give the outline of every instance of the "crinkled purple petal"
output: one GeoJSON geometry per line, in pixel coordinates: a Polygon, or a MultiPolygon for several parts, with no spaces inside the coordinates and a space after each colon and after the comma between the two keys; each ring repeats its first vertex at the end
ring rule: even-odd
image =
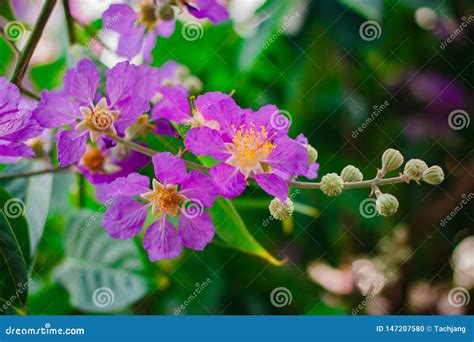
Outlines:
{"type": "Polygon", "coordinates": [[[127,176],[118,178],[111,183],[104,187],[95,187],[100,190],[97,197],[103,203],[108,200],[115,197],[120,196],[124,196],[128,197],[137,196],[144,193],[150,191],[149,184],[150,186],[150,181],[149,177],[136,173],[132,173],[127,176]]]}
{"type": "Polygon", "coordinates": [[[199,216],[195,216],[189,217],[182,213],[179,219],[179,233],[183,242],[185,246],[194,250],[203,250],[213,239],[215,231],[210,215],[206,212],[202,212],[199,216]]]}
{"type": "Polygon", "coordinates": [[[149,101],[140,97],[136,96],[131,96],[117,103],[113,108],[119,110],[119,114],[118,118],[115,122],[115,126],[120,134],[124,133],[126,128],[131,125],[136,121],[139,116],[145,113],[149,110],[150,106],[149,101]]]}
{"type": "Polygon", "coordinates": [[[117,53],[119,56],[126,57],[130,59],[139,54],[143,47],[143,43],[145,28],[141,25],[133,28],[125,34],[120,35],[118,46],[117,49],[117,53]]]}
{"type": "Polygon", "coordinates": [[[107,203],[108,207],[103,219],[102,224],[106,231],[112,238],[119,239],[128,239],[137,235],[141,230],[146,220],[148,208],[143,204],[131,198],[125,197],[117,197],[119,198],[112,199],[107,203]]]}
{"type": "Polygon", "coordinates": [[[161,76],[160,69],[142,64],[135,66],[135,76],[134,93],[145,99],[149,101],[155,96],[161,83],[161,76]]]}
{"type": "MultiPolygon", "coordinates": [[[[175,29],[175,26],[176,20],[174,19],[167,21],[160,21],[155,30],[156,34],[165,38],[166,38],[170,37],[173,33],[175,29]]],[[[156,42],[156,37],[155,39],[155,44],[156,42]]]]}
{"type": "Polygon", "coordinates": [[[244,191],[246,187],[246,181],[244,175],[237,169],[225,163],[221,163],[211,168],[209,172],[213,180],[215,186],[223,197],[230,199],[240,195],[244,191]]]}
{"type": "Polygon", "coordinates": [[[177,75],[181,67],[176,61],[170,60],[163,64],[160,68],[160,72],[161,82],[163,85],[167,85],[167,83],[175,84],[177,80],[177,75]]]}
{"type": "Polygon", "coordinates": [[[64,76],[64,89],[67,95],[72,96],[84,105],[92,105],[100,82],[100,75],[94,63],[87,59],[81,59],[77,64],[75,68],[69,69],[64,76]]]}
{"type": "Polygon", "coordinates": [[[118,33],[125,34],[131,30],[137,18],[135,11],[127,4],[112,4],[103,14],[103,29],[109,29],[118,33]]]}
{"type": "Polygon", "coordinates": [[[208,208],[212,207],[214,202],[218,196],[218,192],[211,178],[199,171],[193,171],[189,173],[189,177],[183,182],[180,191],[180,193],[184,195],[191,200],[196,199],[203,207],[208,208]]]}
{"type": "Polygon", "coordinates": [[[272,167],[272,170],[278,170],[283,175],[290,177],[298,175],[303,175],[307,173],[309,167],[306,149],[300,144],[289,138],[280,138],[273,142],[276,146],[269,155],[264,162],[268,164],[272,167]]]}
{"type": "Polygon", "coordinates": [[[266,192],[271,195],[276,197],[282,201],[282,202],[286,201],[288,193],[288,183],[283,179],[273,174],[269,174],[263,173],[265,174],[259,174],[255,175],[255,180],[262,188],[266,192]]]}
{"type": "Polygon", "coordinates": [[[202,113],[205,119],[210,120],[214,120],[219,123],[221,132],[225,133],[223,137],[226,142],[231,140],[234,133],[234,128],[239,128],[244,122],[244,117],[245,111],[241,109],[229,95],[219,92],[209,92],[198,97],[195,101],[196,109],[202,113]]]}
{"type": "Polygon", "coordinates": [[[34,109],[32,117],[43,127],[48,128],[54,128],[66,125],[72,125],[77,119],[81,119],[82,115],[79,110],[79,105],[76,104],[68,99],[68,96],[61,92],[45,90],[40,94],[40,102],[36,108],[34,109]]]}
{"type": "Polygon", "coordinates": [[[152,51],[156,44],[157,36],[155,32],[153,31],[149,31],[149,32],[145,34],[143,41],[143,53],[142,51],[144,62],[149,64],[153,61],[152,52],[152,51]]]}
{"type": "Polygon", "coordinates": [[[183,247],[183,242],[181,237],[166,216],[165,214],[159,220],[149,226],[146,231],[143,241],[143,245],[148,253],[150,261],[156,261],[166,259],[170,259],[178,256],[181,254],[183,247]]]}
{"type": "Polygon", "coordinates": [[[169,152],[162,152],[164,153],[159,153],[153,156],[152,160],[153,162],[155,175],[158,180],[159,181],[164,184],[180,184],[186,180],[188,176],[186,169],[185,163],[182,159],[175,156],[169,152]]]}
{"type": "Polygon", "coordinates": [[[6,115],[17,111],[20,99],[20,94],[19,89],[5,78],[0,76],[0,118],[6,115]]]}
{"type": "Polygon", "coordinates": [[[87,131],[71,130],[61,130],[57,136],[57,149],[59,164],[63,167],[73,164],[79,161],[83,155],[86,150],[86,146],[89,132],[87,131]]]}
{"type": "Polygon", "coordinates": [[[131,64],[127,61],[126,61],[115,64],[115,66],[105,72],[106,77],[106,81],[105,86],[108,100],[111,107],[115,106],[117,102],[123,101],[131,96],[135,90],[135,84],[134,84],[136,72],[135,65],[131,64]]]}
{"type": "Polygon", "coordinates": [[[190,119],[190,114],[191,110],[188,99],[188,92],[185,87],[180,86],[176,86],[172,87],[163,86],[159,88],[159,93],[161,93],[162,97],[154,106],[151,113],[152,113],[151,117],[154,119],[164,118],[178,123],[182,123],[186,119],[190,119]]]}
{"type": "Polygon", "coordinates": [[[188,10],[190,14],[199,19],[208,18],[213,24],[217,24],[228,19],[229,15],[227,10],[223,5],[219,4],[217,0],[195,0],[191,3],[186,4],[188,10]]]}
{"type": "Polygon", "coordinates": [[[17,157],[30,158],[36,156],[31,147],[19,142],[14,142],[12,143],[8,142],[0,141],[0,160],[2,160],[2,163],[12,163],[16,161],[17,157]]]}
{"type": "Polygon", "coordinates": [[[198,155],[205,155],[210,156],[218,160],[225,160],[229,158],[231,154],[226,148],[223,140],[218,130],[212,129],[208,127],[197,127],[189,130],[186,135],[185,146],[187,149],[198,155]]]}
{"type": "Polygon", "coordinates": [[[36,137],[42,133],[44,129],[33,119],[29,118],[22,118],[12,122],[0,123],[0,139],[5,140],[16,142],[17,141],[24,141],[36,137]],[[13,128],[15,129],[8,129],[13,128]]]}

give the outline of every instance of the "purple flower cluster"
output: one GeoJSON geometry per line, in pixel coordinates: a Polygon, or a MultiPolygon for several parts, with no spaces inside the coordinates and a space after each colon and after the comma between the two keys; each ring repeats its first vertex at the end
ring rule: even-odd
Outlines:
{"type": "Polygon", "coordinates": [[[149,63],[152,59],[151,52],[156,44],[157,36],[168,37],[174,32],[175,26],[175,6],[179,7],[177,11],[187,10],[190,14],[199,19],[208,19],[215,24],[219,23],[228,19],[228,13],[225,7],[220,4],[217,0],[180,0],[173,2],[162,0],[140,0],[136,5],[118,4],[111,5],[107,11],[103,14],[104,25],[111,30],[117,32],[120,36],[117,52],[120,56],[132,58],[142,52],[145,62],[149,63]]]}
{"type": "Polygon", "coordinates": [[[177,257],[185,247],[200,251],[213,239],[214,229],[210,216],[204,209],[211,208],[218,195],[231,199],[243,193],[249,180],[253,180],[267,193],[285,202],[288,195],[288,181],[298,176],[313,178],[317,176],[318,163],[308,161],[307,139],[301,134],[295,140],[288,136],[290,122],[275,105],[267,105],[256,111],[239,107],[230,95],[218,92],[210,92],[188,101],[189,91],[180,79],[180,66],[172,61],[159,68],[122,62],[105,72],[105,83],[102,87],[98,68],[89,60],[83,59],[65,73],[63,89],[53,91],[45,90],[40,94],[40,102],[33,111],[21,110],[19,90],[4,79],[0,79],[0,108],[1,122],[0,156],[4,160],[34,156],[31,148],[24,144],[24,140],[37,136],[46,128],[60,128],[56,136],[58,160],[61,166],[75,165],[96,188],[98,200],[110,204],[103,220],[103,226],[112,238],[127,239],[138,235],[146,222],[149,207],[154,220],[146,230],[143,241],[151,261],[177,257]],[[160,122],[180,124],[189,129],[185,136],[184,147],[194,154],[212,157],[216,162],[206,174],[199,171],[186,171],[185,161],[167,152],[156,154],[151,158],[143,153],[144,142],[136,141],[148,132],[158,133],[160,122]],[[136,172],[147,165],[152,158],[155,175],[150,185],[150,178],[136,172]]]}

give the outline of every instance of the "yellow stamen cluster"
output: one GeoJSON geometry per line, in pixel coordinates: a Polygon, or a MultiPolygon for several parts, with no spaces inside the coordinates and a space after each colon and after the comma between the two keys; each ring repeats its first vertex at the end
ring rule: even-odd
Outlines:
{"type": "Polygon", "coordinates": [[[240,168],[254,168],[262,165],[259,165],[271,152],[276,146],[269,140],[268,133],[263,125],[261,126],[259,131],[255,129],[255,125],[251,124],[251,127],[247,128],[246,125],[239,126],[239,129],[233,128],[235,132],[232,142],[233,142],[232,150],[235,161],[240,168]]]}
{"type": "Polygon", "coordinates": [[[82,158],[82,164],[92,171],[96,172],[100,170],[101,170],[106,158],[105,157],[98,148],[94,147],[92,147],[87,149],[82,158]]]}
{"type": "Polygon", "coordinates": [[[179,214],[180,204],[186,200],[186,197],[178,192],[178,188],[177,185],[168,185],[164,186],[155,179],[153,181],[153,190],[152,190],[141,195],[141,199],[142,198],[151,203],[152,207],[152,214],[160,216],[164,214],[168,214],[175,217],[179,214]]]}

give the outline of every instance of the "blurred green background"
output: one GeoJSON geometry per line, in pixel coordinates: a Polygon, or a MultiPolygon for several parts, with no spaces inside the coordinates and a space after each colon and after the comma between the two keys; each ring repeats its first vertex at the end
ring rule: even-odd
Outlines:
{"type": "MultiPolygon", "coordinates": [[[[474,287],[474,232],[472,203],[461,204],[473,191],[472,123],[453,130],[451,112],[463,110],[470,121],[474,78],[474,21],[462,27],[474,13],[473,1],[395,0],[288,1],[268,0],[239,22],[235,20],[216,26],[206,25],[201,38],[194,41],[183,39],[181,22],[170,39],[159,38],[153,53],[155,67],[172,59],[186,66],[203,83],[201,93],[208,91],[235,92],[234,98],[243,107],[257,108],[271,102],[292,115],[291,135],[305,134],[319,153],[320,175],[341,170],[347,163],[359,167],[367,180],[375,175],[382,152],[389,147],[399,149],[407,159],[418,158],[443,167],[447,179],[439,186],[400,184],[383,188],[399,199],[400,207],[397,215],[387,218],[365,213],[360,204],[370,195],[368,190],[350,190],[335,198],[330,198],[315,190],[292,190],[297,209],[293,217],[283,222],[270,219],[268,207],[271,198],[255,187],[248,188],[244,195],[233,202],[243,222],[235,215],[228,221],[229,211],[217,212],[218,237],[204,252],[185,251],[178,259],[153,263],[148,261],[139,240],[119,241],[110,239],[100,226],[101,215],[84,226],[85,219],[102,208],[94,198],[93,187],[75,174],[66,173],[3,181],[2,203],[11,196],[23,198],[28,208],[22,224],[44,228],[30,276],[31,284],[23,306],[19,301],[5,313],[14,314],[190,314],[213,315],[296,314],[300,315],[401,314],[473,314],[473,300],[458,306],[449,302],[451,290],[460,287],[469,295],[474,287]],[[245,225],[249,238],[258,241],[256,248],[245,239],[228,248],[225,236],[235,225],[245,225]],[[107,305],[97,305],[97,290],[103,287],[112,291],[103,293],[107,305]],[[361,29],[371,24],[376,36],[369,36],[361,29]],[[287,262],[281,265],[269,262],[270,255],[287,262]],[[441,220],[454,211],[456,215],[444,225],[441,220]],[[450,42],[446,41],[460,27],[464,29],[450,42]]],[[[68,48],[64,23],[59,22],[60,52],[46,62],[33,63],[27,74],[28,87],[34,92],[60,86],[64,70],[81,48],[68,48]]],[[[4,39],[0,37],[0,75],[10,76],[16,55],[4,39]]],[[[100,28],[101,20],[94,20],[76,28],[86,39],[100,28]]],[[[2,302],[13,292],[5,273],[0,276],[3,285],[2,302]]],[[[0,15],[11,21],[12,14],[7,4],[2,2],[0,15]]],[[[155,149],[163,149],[163,140],[151,137],[148,141],[155,149]]],[[[36,161],[21,167],[39,167],[36,161]]],[[[19,166],[10,166],[1,172],[10,172],[19,166]]],[[[247,1],[234,0],[234,8],[247,1]]],[[[39,10],[39,0],[29,10],[39,10]]]]}

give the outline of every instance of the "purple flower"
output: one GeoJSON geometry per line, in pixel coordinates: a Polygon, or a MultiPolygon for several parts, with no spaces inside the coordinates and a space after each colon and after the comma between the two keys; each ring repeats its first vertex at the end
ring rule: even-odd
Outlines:
{"type": "Polygon", "coordinates": [[[20,99],[20,93],[18,88],[3,77],[0,77],[0,163],[15,163],[20,157],[28,158],[32,158],[34,153],[31,147],[26,145],[25,141],[41,134],[43,130],[34,119],[31,118],[31,110],[33,106],[31,103],[22,103],[20,99]]]}
{"type": "Polygon", "coordinates": [[[197,171],[187,172],[184,161],[168,152],[156,154],[153,158],[154,169],[156,178],[152,182],[152,190],[149,186],[151,180],[146,176],[134,173],[125,178],[118,178],[107,187],[107,193],[102,195],[107,202],[112,203],[104,216],[103,225],[110,236],[117,239],[128,239],[137,235],[144,225],[149,207],[157,220],[148,227],[144,236],[143,243],[151,261],[174,258],[180,254],[184,246],[196,250],[202,250],[213,239],[214,229],[210,216],[203,208],[210,208],[218,195],[209,176],[197,171]],[[177,231],[168,217],[179,218],[177,231]]]}
{"type": "MultiPolygon", "coordinates": [[[[139,6],[137,11],[127,4],[115,4],[110,6],[108,10],[104,12],[103,17],[104,26],[120,34],[119,42],[117,52],[120,56],[132,58],[142,52],[145,62],[150,63],[152,60],[151,52],[156,44],[157,36],[169,37],[174,32],[175,26],[175,17],[173,7],[161,0],[142,0],[138,2],[139,6]]],[[[194,17],[199,18],[207,18],[215,24],[228,19],[228,14],[226,9],[215,0],[181,0],[176,2],[182,7],[185,6],[194,17]]]]}
{"type": "Polygon", "coordinates": [[[210,173],[222,196],[230,199],[241,194],[246,187],[246,180],[251,177],[269,194],[285,202],[288,192],[288,179],[298,175],[306,175],[309,169],[307,151],[302,144],[288,137],[289,123],[275,106],[271,105],[264,106],[255,112],[249,109],[241,109],[229,95],[217,92],[205,94],[197,98],[195,111],[208,122],[213,121],[217,122],[219,129],[215,129],[205,126],[192,128],[187,134],[185,145],[189,150],[198,155],[208,155],[221,162],[211,168],[210,173]]]}
{"type": "Polygon", "coordinates": [[[59,91],[50,91],[46,90],[41,93],[41,101],[34,111],[33,116],[42,127],[49,128],[59,127],[68,125],[74,128],[69,130],[60,130],[57,137],[58,158],[61,166],[66,166],[78,162],[85,152],[88,138],[94,143],[100,138],[104,140],[107,135],[123,134],[126,128],[132,124],[140,115],[149,110],[149,101],[154,94],[159,83],[158,70],[143,65],[137,66],[125,61],[106,71],[105,97],[99,92],[100,76],[95,64],[86,59],[81,59],[76,67],[68,70],[64,78],[64,89],[59,91]]]}

